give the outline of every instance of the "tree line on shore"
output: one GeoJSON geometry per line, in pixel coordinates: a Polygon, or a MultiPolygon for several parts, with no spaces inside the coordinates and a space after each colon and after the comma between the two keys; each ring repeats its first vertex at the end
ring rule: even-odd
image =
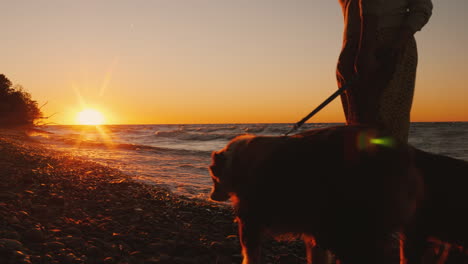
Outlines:
{"type": "Polygon", "coordinates": [[[33,100],[31,94],[25,91],[22,86],[18,85],[13,86],[12,82],[3,74],[0,74],[0,127],[34,126],[39,125],[44,119],[43,113],[38,105],[37,101],[33,100]]]}

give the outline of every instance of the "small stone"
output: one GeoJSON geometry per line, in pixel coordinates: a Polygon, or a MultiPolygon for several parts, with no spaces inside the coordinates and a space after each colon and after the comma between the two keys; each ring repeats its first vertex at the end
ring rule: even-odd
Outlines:
{"type": "Polygon", "coordinates": [[[58,235],[63,232],[62,230],[58,229],[51,229],[49,230],[47,231],[55,236],[58,235]]]}
{"type": "Polygon", "coordinates": [[[114,264],[115,262],[114,258],[110,257],[106,257],[103,261],[104,264],[114,264]]]}
{"type": "Polygon", "coordinates": [[[19,219],[15,216],[13,216],[15,215],[11,216],[7,218],[7,222],[10,224],[16,224],[20,223],[19,219]]]}
{"type": "Polygon", "coordinates": [[[0,245],[3,245],[6,249],[15,250],[19,250],[23,248],[23,244],[20,242],[16,240],[12,239],[0,239],[0,245]]]}
{"type": "Polygon", "coordinates": [[[31,199],[23,199],[19,202],[21,202],[23,208],[26,208],[24,207],[28,208],[32,207],[32,203],[31,199]]]}
{"type": "Polygon", "coordinates": [[[232,264],[233,262],[232,258],[231,258],[227,256],[217,256],[216,260],[216,264],[232,264]]]}
{"type": "Polygon", "coordinates": [[[28,259],[30,258],[26,258],[22,259],[17,259],[13,262],[16,264],[32,264],[32,262],[28,259]]]}
{"type": "Polygon", "coordinates": [[[10,192],[0,192],[0,200],[12,200],[17,198],[17,197],[16,193],[10,192]]]}
{"type": "Polygon", "coordinates": [[[232,254],[232,258],[234,262],[238,263],[242,261],[243,257],[242,255],[238,254],[234,254],[233,256],[232,254]]]}
{"type": "Polygon", "coordinates": [[[30,190],[26,190],[25,189],[24,194],[29,195],[33,195],[34,193],[34,191],[30,190]]]}
{"type": "Polygon", "coordinates": [[[42,261],[42,257],[39,255],[32,255],[34,256],[30,256],[30,259],[32,263],[43,263],[42,261]]]}
{"type": "Polygon", "coordinates": [[[97,257],[102,255],[102,250],[95,246],[91,246],[86,249],[86,251],[88,256],[93,257],[97,257]]]}
{"type": "Polygon", "coordinates": [[[149,244],[142,249],[145,253],[162,252],[164,252],[168,248],[167,244],[166,244],[162,242],[154,242],[149,244]]]}
{"type": "Polygon", "coordinates": [[[128,255],[133,256],[137,257],[142,255],[142,252],[140,251],[134,251],[132,252],[128,255]]]}
{"type": "Polygon", "coordinates": [[[4,238],[12,239],[14,240],[18,240],[18,241],[20,240],[20,236],[17,232],[13,231],[7,231],[3,233],[0,233],[0,235],[4,238]]]}
{"type": "Polygon", "coordinates": [[[43,232],[38,228],[32,228],[34,229],[29,229],[24,232],[23,233],[23,238],[26,240],[33,242],[42,242],[45,240],[45,236],[43,232]]]}
{"type": "Polygon", "coordinates": [[[79,261],[79,257],[78,259],[75,254],[71,253],[61,254],[60,257],[61,263],[66,264],[73,264],[78,262],[79,261]]]}
{"type": "Polygon", "coordinates": [[[53,257],[49,254],[46,254],[46,256],[45,254],[43,258],[44,262],[45,263],[49,263],[53,261],[53,257]]]}
{"type": "Polygon", "coordinates": [[[50,198],[49,197],[48,202],[49,204],[55,206],[64,206],[65,204],[65,199],[61,196],[54,196],[50,198]]]}
{"type": "Polygon", "coordinates": [[[12,256],[15,264],[31,264],[31,262],[29,256],[24,253],[25,252],[19,251],[14,251],[12,256]]]}
{"type": "Polygon", "coordinates": [[[296,257],[288,254],[284,254],[277,257],[276,258],[279,264],[280,263],[289,263],[293,264],[300,263],[302,262],[296,257]]]}
{"type": "Polygon", "coordinates": [[[159,264],[162,262],[157,258],[151,257],[153,258],[146,259],[144,262],[144,264],[159,264]]]}
{"type": "Polygon", "coordinates": [[[82,233],[80,229],[73,227],[71,227],[63,230],[64,232],[64,233],[73,235],[80,236],[82,235],[82,233]]]}
{"type": "Polygon", "coordinates": [[[159,259],[162,263],[167,263],[171,262],[172,258],[169,256],[164,254],[160,256],[159,259]]]}
{"type": "Polygon", "coordinates": [[[85,255],[80,255],[82,256],[78,259],[80,259],[86,263],[87,263],[88,257],[85,255]]]}
{"type": "Polygon", "coordinates": [[[58,241],[65,244],[67,246],[71,248],[79,248],[85,245],[85,241],[80,237],[66,236],[68,237],[62,237],[58,238],[58,241]]]}
{"type": "Polygon", "coordinates": [[[65,248],[65,244],[62,243],[57,241],[52,241],[54,242],[50,242],[44,243],[44,245],[47,249],[51,251],[55,251],[65,248]]]}
{"type": "Polygon", "coordinates": [[[19,216],[24,217],[29,217],[29,213],[25,211],[19,211],[18,214],[19,216]]]}
{"type": "Polygon", "coordinates": [[[19,258],[23,258],[27,256],[21,251],[14,251],[13,254],[14,257],[19,258]]]}
{"type": "Polygon", "coordinates": [[[215,241],[210,243],[210,248],[214,250],[220,249],[222,246],[222,244],[218,242],[215,241]]]}
{"type": "Polygon", "coordinates": [[[225,238],[228,240],[233,240],[238,241],[238,236],[236,235],[229,235],[225,238]]]}
{"type": "Polygon", "coordinates": [[[47,206],[45,205],[37,204],[32,206],[31,211],[34,213],[32,214],[41,215],[46,215],[48,212],[49,211],[47,206]]]}

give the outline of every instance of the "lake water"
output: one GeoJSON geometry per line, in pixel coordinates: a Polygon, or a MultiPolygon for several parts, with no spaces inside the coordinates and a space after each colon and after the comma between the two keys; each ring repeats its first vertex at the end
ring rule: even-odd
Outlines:
{"type": "MultiPolygon", "coordinates": [[[[148,183],[165,186],[175,193],[193,198],[207,198],[211,189],[212,183],[207,169],[211,161],[210,156],[212,151],[221,149],[231,139],[240,134],[251,133],[259,135],[282,135],[291,128],[291,124],[199,124],[194,125],[111,125],[95,127],[91,126],[49,126],[44,129],[52,134],[36,135],[37,139],[56,149],[72,152],[73,154],[120,170],[131,175],[136,179],[148,183]]],[[[431,152],[441,154],[460,159],[468,160],[468,122],[457,122],[453,123],[411,123],[409,143],[416,147],[431,152]]],[[[330,123],[313,123],[305,124],[302,130],[338,125],[330,123]]]]}

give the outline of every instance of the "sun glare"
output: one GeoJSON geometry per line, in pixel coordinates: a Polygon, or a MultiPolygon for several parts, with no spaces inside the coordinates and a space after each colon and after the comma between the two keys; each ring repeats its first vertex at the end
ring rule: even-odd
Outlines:
{"type": "Polygon", "coordinates": [[[92,109],[85,109],[77,114],[77,118],[76,119],[78,124],[83,125],[100,125],[104,123],[104,116],[99,111],[92,109]]]}

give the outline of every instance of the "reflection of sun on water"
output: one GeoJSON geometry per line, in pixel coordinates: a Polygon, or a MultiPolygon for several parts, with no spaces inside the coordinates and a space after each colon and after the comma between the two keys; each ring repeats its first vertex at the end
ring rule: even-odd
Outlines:
{"type": "Polygon", "coordinates": [[[77,114],[76,119],[76,123],[80,125],[86,125],[80,127],[80,137],[77,141],[76,146],[79,147],[83,145],[97,143],[95,142],[100,142],[104,143],[106,147],[111,148],[113,147],[113,141],[105,126],[100,126],[105,123],[105,119],[103,114],[99,111],[90,108],[86,108],[77,114]],[[97,136],[95,133],[97,130],[97,136]]]}
{"type": "Polygon", "coordinates": [[[103,124],[105,120],[103,115],[99,111],[92,109],[85,109],[77,114],[76,120],[78,124],[83,125],[99,125],[103,124]]]}

